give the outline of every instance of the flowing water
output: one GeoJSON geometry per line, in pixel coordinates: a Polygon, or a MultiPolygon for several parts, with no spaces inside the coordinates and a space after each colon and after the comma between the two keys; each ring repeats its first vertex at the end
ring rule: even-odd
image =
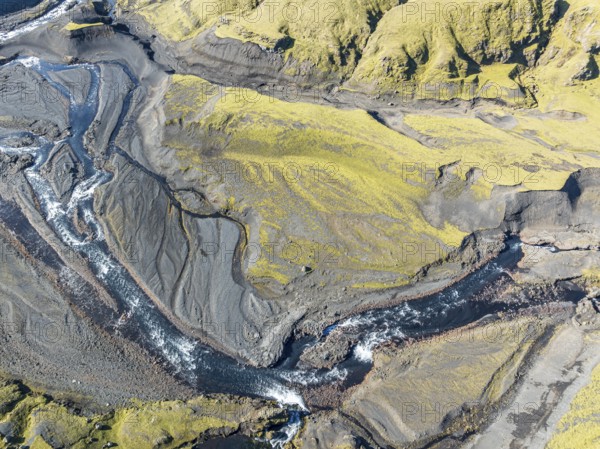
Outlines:
{"type": "MultiPolygon", "coordinates": [[[[28,153],[34,156],[36,162],[24,172],[39,203],[44,218],[63,243],[85,259],[95,277],[115,299],[126,320],[112,316],[103,321],[104,328],[138,342],[168,363],[174,373],[197,387],[199,391],[239,394],[275,399],[288,410],[290,419],[270,443],[275,447],[282,447],[300,429],[302,415],[308,413],[302,397],[298,392],[307,387],[339,381],[346,387],[359,383],[371,368],[373,349],[381,343],[437,334],[476,321],[507,306],[474,300],[475,296],[487,286],[505,276],[505,270],[514,266],[521,256],[519,240],[510,240],[505,251],[496,259],[444,291],[390,308],[370,311],[341,321],[325,329],[320,339],[306,338],[289,342],[283,358],[276,367],[261,369],[247,366],[184,335],[166,318],[109,250],[101,226],[95,216],[93,198],[95,189],[111,180],[111,173],[98,168],[84,145],[84,135],[98,113],[100,82],[100,66],[91,64],[67,65],[53,64],[34,58],[22,58],[9,63],[24,65],[36,71],[69,100],[70,136],[61,141],[53,142],[39,138],[34,146],[14,148],[0,142],[0,151],[13,154],[28,153]],[[307,348],[326,338],[332,332],[346,332],[357,342],[350,357],[330,370],[298,369],[299,355],[307,348]],[[67,202],[61,202],[43,173],[50,154],[56,147],[66,143],[71,147],[84,171],[67,202]],[[75,68],[86,70],[90,74],[91,82],[86,98],[79,102],[66,87],[53,80],[51,73],[71,70],[75,68]],[[87,231],[80,231],[74,222],[74,216],[83,217],[87,231]]],[[[8,206],[0,204],[0,214],[4,223],[20,229],[24,239],[34,240],[33,230],[23,225],[24,219],[8,206]]],[[[117,126],[109,142],[108,155],[119,150],[114,143],[129,107],[133,89],[126,98],[117,126]]],[[[70,8],[78,0],[65,0],[57,8],[70,8]]],[[[48,19],[43,17],[23,27],[34,27],[48,19]]],[[[15,34],[0,33],[0,40],[11,38],[15,34]]],[[[134,76],[126,70],[134,86],[139,85],[134,76]]],[[[53,259],[47,263],[60,264],[59,259],[53,259]]],[[[53,9],[47,15],[60,13],[53,9]]]]}
{"type": "MultiPolygon", "coordinates": [[[[73,7],[85,0],[60,0],[52,4],[42,15],[41,15],[35,19],[28,21],[17,28],[5,30],[4,27],[0,27],[0,43],[4,42],[29,32],[62,16],[73,7]]],[[[13,12],[17,12],[32,2],[34,7],[38,2],[33,1],[26,4],[17,4],[15,7],[13,12]]],[[[1,8],[0,10],[0,19],[2,19],[2,14],[5,14],[11,11],[4,12],[1,8]]]]}
{"type": "MultiPolygon", "coordinates": [[[[46,221],[63,243],[86,259],[93,274],[117,301],[127,320],[117,319],[103,324],[108,330],[120,333],[137,341],[168,362],[175,373],[205,392],[222,392],[271,398],[296,410],[306,410],[301,396],[286,386],[287,380],[279,373],[248,367],[182,334],[158,309],[108,249],[101,226],[96,219],[93,206],[94,190],[111,179],[111,174],[96,167],[83,142],[84,135],[97,113],[100,84],[100,70],[98,66],[87,64],[69,66],[45,62],[35,58],[22,58],[9,63],[23,65],[35,70],[62,93],[70,102],[69,110],[71,129],[71,135],[63,141],[51,142],[40,139],[41,145],[37,147],[13,148],[2,146],[1,150],[11,154],[26,153],[35,155],[35,163],[25,170],[25,175],[34,192],[46,221]],[[58,146],[68,143],[83,169],[83,175],[78,181],[68,202],[62,203],[42,173],[52,151],[58,146]],[[78,103],[69,90],[51,78],[50,73],[71,70],[75,68],[87,70],[91,77],[91,83],[86,100],[78,103]],[[74,222],[74,216],[83,217],[88,231],[79,231],[74,222]]],[[[109,143],[109,154],[116,149],[114,142],[127,111],[130,97],[127,97],[115,132],[109,143]]],[[[13,210],[6,206],[0,209],[0,213],[13,214],[12,218],[15,231],[24,229],[22,216],[17,221],[13,210]]],[[[299,421],[297,414],[292,413],[291,429],[297,428],[299,421]]],[[[10,225],[12,217],[3,217],[3,221],[10,225]]]]}

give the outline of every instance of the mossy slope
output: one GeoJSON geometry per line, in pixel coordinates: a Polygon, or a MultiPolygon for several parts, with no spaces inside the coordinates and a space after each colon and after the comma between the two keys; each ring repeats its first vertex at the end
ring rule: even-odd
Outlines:
{"type": "Polygon", "coordinates": [[[200,397],[187,401],[137,402],[104,414],[82,414],[67,401],[54,399],[50,396],[33,391],[20,382],[3,380],[0,389],[0,431],[5,438],[0,443],[0,447],[12,447],[17,444],[38,448],[64,447],[73,448],[103,448],[110,444],[132,449],[147,448],[168,448],[191,447],[192,443],[215,436],[225,436],[237,433],[244,427],[244,434],[257,437],[263,434],[267,426],[285,421],[285,417],[278,408],[265,402],[224,396],[216,397],[200,397]]]}
{"type": "MultiPolygon", "coordinates": [[[[532,139],[527,130],[544,127],[546,117],[501,106],[489,106],[483,114],[450,115],[435,111],[405,114],[402,123],[437,142],[433,149],[387,127],[367,112],[299,102],[285,102],[247,89],[218,87],[196,77],[175,75],[165,97],[164,106],[167,124],[163,144],[174,150],[181,169],[199,180],[198,184],[214,207],[248,224],[252,254],[248,254],[250,278],[255,281],[269,278],[283,284],[301,275],[300,266],[308,266],[338,272],[368,272],[372,286],[375,279],[389,286],[407,282],[423,267],[460,245],[462,238],[474,229],[454,219],[456,215],[428,220],[422,209],[437,186],[441,168],[459,162],[454,174],[456,181],[443,191],[447,201],[466,193],[470,203],[487,204],[494,186],[515,186],[533,190],[560,189],[571,172],[586,166],[598,166],[600,162],[593,155],[570,149],[594,150],[576,139],[576,129],[597,133],[596,124],[583,120],[561,124],[572,128],[571,146],[553,152],[538,140],[532,139]],[[482,174],[467,181],[471,169],[479,169],[482,174]],[[505,119],[510,119],[511,126],[497,126],[505,119]]],[[[490,202],[491,214],[501,219],[502,209],[490,202]]]]}
{"type": "MultiPolygon", "coordinates": [[[[353,81],[375,83],[391,88],[404,81],[415,80],[421,82],[466,81],[470,76],[482,72],[481,66],[493,63],[515,63],[526,64],[534,59],[544,42],[544,36],[548,33],[555,7],[555,0],[532,2],[517,0],[505,0],[498,2],[481,3],[449,0],[432,1],[409,1],[393,9],[383,17],[365,49],[362,59],[353,76],[353,81]]],[[[478,78],[470,78],[469,82],[478,83],[478,78]]]]}
{"type": "Polygon", "coordinates": [[[600,443],[600,366],[597,366],[593,371],[590,382],[578,392],[571,404],[570,409],[561,419],[557,425],[554,435],[546,447],[546,449],[590,449],[598,447],[600,443]]]}

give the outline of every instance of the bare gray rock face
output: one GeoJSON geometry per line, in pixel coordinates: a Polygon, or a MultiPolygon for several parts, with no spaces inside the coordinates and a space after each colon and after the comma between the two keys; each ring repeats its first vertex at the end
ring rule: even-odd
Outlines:
{"type": "Polygon", "coordinates": [[[58,72],[52,72],[49,74],[50,78],[64,86],[69,94],[77,104],[81,104],[87,99],[91,85],[91,76],[86,70],[79,68],[75,68],[58,72]]]}
{"type": "Polygon", "coordinates": [[[450,222],[466,232],[472,232],[483,229],[493,229],[499,227],[504,217],[505,199],[505,190],[496,188],[489,199],[477,199],[470,187],[474,183],[482,176],[482,171],[478,169],[470,170],[464,180],[460,178],[460,172],[455,168],[459,163],[441,167],[440,177],[435,181],[435,188],[422,209],[425,216],[434,226],[442,226],[445,221],[450,222]]]}
{"type": "Polygon", "coordinates": [[[319,412],[308,418],[302,433],[299,437],[299,440],[302,448],[310,449],[333,448],[364,449],[372,447],[376,447],[374,442],[369,436],[365,430],[360,428],[346,415],[335,410],[328,412],[319,412]]]}
{"type": "Polygon", "coordinates": [[[116,65],[107,64],[100,66],[100,80],[98,113],[93,123],[86,133],[84,141],[90,152],[97,156],[104,155],[106,151],[112,134],[116,126],[124,106],[123,103],[127,94],[133,87],[132,81],[127,77],[122,68],[116,65]]]}
{"type": "Polygon", "coordinates": [[[505,220],[505,229],[514,232],[518,232],[525,241],[534,244],[553,244],[559,249],[584,249],[600,247],[600,169],[588,168],[577,171],[570,176],[561,191],[535,191],[515,193],[507,198],[505,220]]]}
{"type": "Polygon", "coordinates": [[[505,230],[519,234],[524,244],[523,248],[524,256],[519,265],[522,270],[514,274],[521,282],[550,283],[560,280],[572,279],[596,273],[600,258],[598,251],[600,247],[600,170],[591,168],[577,171],[570,176],[561,191],[536,191],[515,193],[507,196],[506,214],[503,226],[505,230]]]}
{"type": "Polygon", "coordinates": [[[257,357],[252,352],[254,343],[260,336],[264,321],[273,317],[274,309],[270,303],[257,297],[239,272],[239,259],[240,227],[229,219],[197,216],[181,209],[179,204],[153,176],[130,164],[122,156],[113,160],[117,168],[114,179],[97,196],[97,210],[117,253],[166,313],[187,330],[209,341],[216,346],[243,358],[257,357]]]}
{"type": "Polygon", "coordinates": [[[8,121],[15,121],[26,124],[35,134],[55,136],[68,130],[68,100],[60,92],[33,70],[20,64],[16,65],[0,67],[0,116],[9,118],[8,121]]]}
{"type": "Polygon", "coordinates": [[[225,73],[229,79],[227,81],[233,84],[239,84],[241,80],[249,86],[254,81],[269,81],[306,82],[312,76],[316,75],[315,70],[307,70],[304,76],[290,76],[285,71],[297,63],[291,58],[287,58],[281,53],[264,51],[258,44],[248,42],[244,43],[233,39],[225,38],[218,38],[214,33],[214,29],[202,33],[195,39],[181,48],[181,56],[177,63],[187,65],[194,71],[199,70],[205,73],[209,73],[222,79],[225,73]]]}
{"type": "Polygon", "coordinates": [[[69,145],[65,143],[59,146],[50,156],[48,163],[45,167],[44,171],[56,194],[62,201],[67,201],[75,185],[76,180],[80,175],[82,169],[78,164],[77,159],[69,145]]]}

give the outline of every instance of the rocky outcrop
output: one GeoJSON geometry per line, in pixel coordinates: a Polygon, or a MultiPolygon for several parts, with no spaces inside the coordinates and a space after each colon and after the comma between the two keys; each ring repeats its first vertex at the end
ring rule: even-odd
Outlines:
{"type": "Polygon", "coordinates": [[[83,169],[78,162],[77,159],[69,145],[65,143],[59,146],[49,157],[48,163],[44,168],[44,173],[51,184],[56,194],[63,202],[67,202],[70,195],[83,169]]]}
{"type": "Polygon", "coordinates": [[[506,211],[504,221],[504,228],[508,231],[519,234],[526,243],[552,245],[562,250],[579,249],[595,249],[600,247],[600,169],[589,168],[580,170],[570,176],[561,191],[535,191],[515,193],[507,197],[506,211]]]}
{"type": "Polygon", "coordinates": [[[76,104],[82,104],[87,100],[91,87],[91,77],[88,71],[81,68],[73,68],[73,69],[57,72],[51,72],[49,75],[51,79],[57,82],[65,88],[68,94],[76,104]]]}
{"type": "MultiPolygon", "coordinates": [[[[299,63],[278,52],[267,52],[257,44],[250,42],[243,42],[229,38],[220,38],[214,35],[214,28],[203,33],[190,43],[184,44],[177,59],[177,67],[181,72],[201,73],[209,78],[214,79],[220,77],[224,84],[243,85],[250,87],[258,86],[263,83],[302,84],[318,82],[317,74],[307,69],[304,73],[294,75],[295,69],[299,63]]],[[[323,82],[325,77],[321,75],[323,82]]]]}
{"type": "Polygon", "coordinates": [[[293,448],[312,449],[320,449],[324,448],[339,449],[369,449],[374,447],[378,447],[365,429],[360,428],[357,424],[346,415],[337,411],[331,411],[329,412],[317,412],[313,415],[307,418],[305,425],[301,432],[296,438],[293,443],[293,448]]]}
{"type": "Polygon", "coordinates": [[[518,233],[524,243],[523,248],[524,256],[519,265],[521,269],[514,274],[515,278],[522,282],[553,282],[566,279],[596,279],[598,271],[597,267],[600,262],[600,204],[599,200],[600,182],[600,171],[596,169],[583,169],[571,175],[560,191],[541,191],[516,193],[508,196],[504,229],[509,232],[518,233]]]}
{"type": "Polygon", "coordinates": [[[0,106],[2,113],[0,121],[3,125],[18,129],[31,131],[35,135],[47,137],[51,139],[66,135],[68,131],[68,102],[60,92],[33,70],[20,64],[18,65],[0,67],[0,106]]]}

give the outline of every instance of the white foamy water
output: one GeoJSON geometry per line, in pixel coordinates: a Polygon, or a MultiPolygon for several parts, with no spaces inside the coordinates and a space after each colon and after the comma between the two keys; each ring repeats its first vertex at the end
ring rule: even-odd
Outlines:
{"type": "MultiPolygon", "coordinates": [[[[63,205],[60,201],[56,200],[48,190],[51,189],[46,180],[34,170],[32,168],[25,170],[25,174],[28,181],[36,192],[43,205],[46,214],[46,218],[48,221],[53,220],[64,214],[63,205]]],[[[71,241],[72,244],[78,243],[75,241],[71,241]]]]}
{"type": "Polygon", "coordinates": [[[64,0],[64,1],[47,12],[38,18],[25,23],[13,30],[4,32],[0,32],[0,43],[4,42],[24,34],[30,32],[39,27],[59,18],[75,5],[84,1],[85,0],[64,0]]]}
{"type": "Polygon", "coordinates": [[[267,388],[262,392],[262,396],[275,400],[283,408],[287,408],[290,414],[290,418],[286,425],[281,428],[273,438],[267,441],[274,449],[281,449],[295,437],[302,425],[299,411],[291,410],[290,407],[300,408],[304,412],[309,412],[301,395],[290,389],[278,384],[273,384],[267,388]]]}
{"type": "MultiPolygon", "coordinates": [[[[99,172],[96,172],[93,176],[80,182],[73,191],[67,209],[67,213],[70,213],[81,204],[82,201],[92,198],[97,187],[105,183],[109,178],[107,174],[99,172]]],[[[90,214],[89,217],[92,218],[94,214],[90,214]]]]}
{"type": "Polygon", "coordinates": [[[196,343],[184,337],[174,337],[171,335],[166,336],[164,329],[156,324],[150,327],[150,336],[154,344],[163,350],[163,354],[167,359],[175,368],[178,372],[185,371],[195,371],[195,365],[194,354],[196,347],[196,343]]]}
{"type": "Polygon", "coordinates": [[[17,147],[18,148],[8,146],[0,145],[0,152],[10,155],[17,155],[29,153],[30,154],[35,154],[40,148],[39,146],[35,146],[17,147]]]}
{"type": "Polygon", "coordinates": [[[92,120],[97,101],[99,72],[97,68],[87,64],[72,66],[87,69],[93,76],[94,80],[84,106],[76,104],[73,94],[46,76],[48,70],[68,70],[67,66],[55,66],[45,63],[34,57],[29,57],[13,62],[36,70],[70,100],[71,106],[70,117],[77,116],[86,121],[71,125],[80,132],[74,131],[71,137],[59,142],[48,143],[36,151],[34,165],[25,170],[25,175],[39,202],[46,221],[63,243],[84,256],[100,281],[114,292],[126,308],[125,313],[111,326],[118,332],[131,318],[136,318],[136,325],[144,338],[163,355],[176,371],[185,373],[194,380],[197,366],[195,360],[197,343],[174,330],[127,272],[110,253],[106,253],[104,247],[98,244],[105,240],[101,225],[97,220],[93,211],[93,199],[95,190],[110,179],[110,173],[95,169],[82,141],[82,127],[92,120]],[[84,178],[77,180],[68,203],[63,203],[57,196],[49,180],[40,174],[52,149],[63,143],[68,143],[77,155],[85,173],[84,178]],[[74,224],[73,219],[76,212],[81,212],[81,216],[91,232],[80,232],[74,224]]]}
{"type": "Polygon", "coordinates": [[[368,314],[356,316],[351,317],[344,321],[340,323],[337,327],[337,329],[350,328],[357,328],[369,324],[370,320],[368,314]]]}
{"type": "Polygon", "coordinates": [[[413,323],[419,323],[420,314],[407,303],[406,303],[387,310],[375,310],[367,312],[361,315],[348,318],[339,324],[336,329],[344,330],[349,333],[353,333],[361,335],[360,341],[353,349],[353,355],[359,362],[370,363],[373,359],[373,350],[381,344],[396,339],[401,339],[406,336],[400,329],[399,322],[402,320],[413,323]]]}
{"type": "Polygon", "coordinates": [[[389,328],[379,331],[375,331],[370,333],[359,343],[354,347],[353,352],[356,359],[362,362],[369,363],[373,361],[373,350],[378,346],[384,343],[392,340],[404,338],[405,334],[397,328],[389,328]]]}
{"type": "Polygon", "coordinates": [[[322,384],[330,382],[342,381],[349,375],[347,370],[336,366],[332,369],[320,373],[316,370],[303,370],[285,371],[280,373],[281,378],[282,378],[293,384],[300,384],[305,386],[322,384]]]}
{"type": "Polygon", "coordinates": [[[18,60],[18,63],[24,66],[24,67],[31,68],[37,71],[41,71],[41,62],[39,58],[34,56],[31,56],[27,57],[23,57],[18,60]]]}
{"type": "Polygon", "coordinates": [[[290,420],[285,427],[280,430],[279,434],[268,441],[274,449],[282,449],[292,440],[302,427],[302,421],[300,417],[297,413],[292,413],[290,420]]]}
{"type": "Polygon", "coordinates": [[[373,361],[373,347],[375,346],[366,342],[363,342],[355,346],[353,353],[356,359],[362,362],[368,363],[373,361]]]}
{"type": "Polygon", "coordinates": [[[266,388],[262,393],[263,396],[274,400],[281,406],[296,406],[304,411],[308,411],[308,410],[301,395],[293,390],[282,385],[277,384],[273,384],[266,388]]]}

